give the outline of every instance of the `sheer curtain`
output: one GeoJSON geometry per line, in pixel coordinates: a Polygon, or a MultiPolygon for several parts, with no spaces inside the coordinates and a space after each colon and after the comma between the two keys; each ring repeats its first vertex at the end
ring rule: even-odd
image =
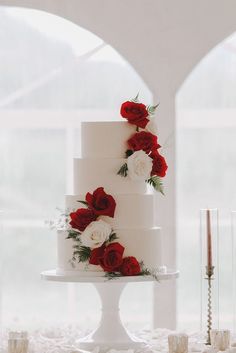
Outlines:
{"type": "MultiPolygon", "coordinates": [[[[0,88],[0,164],[0,207],[3,211],[0,239],[0,252],[2,268],[2,322],[4,327],[20,329],[24,328],[28,329],[68,322],[76,322],[85,328],[91,328],[99,315],[99,300],[92,286],[87,284],[79,285],[56,283],[45,283],[39,279],[42,270],[55,268],[56,259],[56,234],[45,227],[45,220],[53,218],[56,214],[56,207],[62,208],[64,204],[64,194],[71,191],[72,156],[80,154],[80,122],[88,120],[118,120],[120,103],[140,92],[144,101],[152,102],[152,95],[143,81],[129,64],[115,50],[93,34],[61,18],[38,11],[13,8],[0,8],[0,19],[1,23],[0,40],[1,45],[0,58],[1,83],[0,88]]],[[[127,288],[122,303],[122,310],[125,321],[133,327],[142,327],[149,324],[152,310],[151,303],[151,286],[138,284],[127,288]],[[135,300],[132,293],[135,289],[135,300]]]]}
{"type": "Polygon", "coordinates": [[[181,274],[178,284],[178,320],[180,328],[199,329],[200,315],[200,255],[199,228],[200,218],[199,209],[204,208],[219,208],[220,238],[219,242],[220,256],[220,293],[219,310],[221,327],[232,327],[232,300],[236,301],[232,296],[232,268],[230,221],[230,211],[236,207],[235,179],[236,171],[235,155],[236,151],[235,143],[236,129],[236,35],[234,34],[211,51],[198,65],[184,83],[177,96],[177,186],[178,264],[181,274]],[[188,293],[187,301],[185,293],[188,293]]]}

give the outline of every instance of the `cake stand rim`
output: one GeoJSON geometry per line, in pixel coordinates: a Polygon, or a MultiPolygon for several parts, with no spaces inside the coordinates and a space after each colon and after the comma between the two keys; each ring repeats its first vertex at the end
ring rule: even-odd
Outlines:
{"type": "MultiPolygon", "coordinates": [[[[104,275],[92,276],[81,276],[74,274],[58,274],[55,269],[51,270],[41,271],[41,279],[49,281],[61,282],[82,283],[119,283],[152,282],[159,282],[151,276],[122,276],[111,279],[104,277],[104,275]]],[[[175,279],[179,277],[179,270],[171,269],[167,269],[167,273],[158,273],[158,281],[175,279]]]]}

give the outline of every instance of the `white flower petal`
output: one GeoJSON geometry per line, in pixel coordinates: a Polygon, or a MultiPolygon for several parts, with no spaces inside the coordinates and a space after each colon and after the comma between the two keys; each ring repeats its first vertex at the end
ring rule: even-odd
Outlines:
{"type": "Polygon", "coordinates": [[[99,219],[99,220],[91,222],[86,228],[80,237],[82,244],[83,245],[93,249],[93,248],[97,248],[101,246],[106,240],[108,240],[109,236],[112,230],[111,225],[101,219],[99,219]]]}
{"type": "Polygon", "coordinates": [[[132,180],[136,180],[136,181],[140,180],[144,180],[149,179],[152,168],[152,159],[142,150],[134,152],[131,156],[128,157],[127,161],[128,171],[128,175],[132,180]]]}

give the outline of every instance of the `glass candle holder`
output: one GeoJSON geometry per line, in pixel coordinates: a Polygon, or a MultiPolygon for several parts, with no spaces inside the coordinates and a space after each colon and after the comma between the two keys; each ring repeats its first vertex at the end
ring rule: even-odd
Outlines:
{"type": "Polygon", "coordinates": [[[219,328],[219,255],[218,216],[218,209],[200,209],[200,232],[201,260],[200,258],[201,274],[201,330],[206,333],[206,344],[210,344],[210,331],[214,328],[219,328]]]}
{"type": "Polygon", "coordinates": [[[211,344],[212,348],[216,350],[217,352],[219,351],[223,351],[227,350],[230,346],[230,330],[219,330],[213,329],[215,330],[211,330],[210,334],[211,340],[211,344]]]}
{"type": "Polygon", "coordinates": [[[9,332],[8,347],[8,353],[27,353],[28,351],[28,335],[26,331],[11,331],[13,332],[9,332]]]}
{"type": "Polygon", "coordinates": [[[236,333],[236,277],[235,279],[236,273],[236,211],[231,211],[231,233],[232,241],[231,239],[232,245],[232,284],[233,288],[232,293],[232,297],[233,309],[232,307],[233,315],[233,332],[236,333]]]}
{"type": "Polygon", "coordinates": [[[184,334],[170,334],[168,337],[168,341],[169,353],[188,353],[188,335],[184,334]]]}
{"type": "Polygon", "coordinates": [[[0,345],[1,347],[2,335],[2,270],[3,266],[2,259],[2,250],[1,252],[2,247],[3,231],[2,219],[3,215],[3,211],[0,210],[0,345]]]}

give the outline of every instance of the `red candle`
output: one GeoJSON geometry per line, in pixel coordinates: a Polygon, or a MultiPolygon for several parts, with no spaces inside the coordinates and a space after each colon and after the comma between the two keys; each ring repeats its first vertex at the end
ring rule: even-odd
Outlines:
{"type": "Polygon", "coordinates": [[[212,266],[212,244],[211,227],[210,211],[211,210],[207,209],[207,264],[208,268],[211,268],[212,266]]]}

